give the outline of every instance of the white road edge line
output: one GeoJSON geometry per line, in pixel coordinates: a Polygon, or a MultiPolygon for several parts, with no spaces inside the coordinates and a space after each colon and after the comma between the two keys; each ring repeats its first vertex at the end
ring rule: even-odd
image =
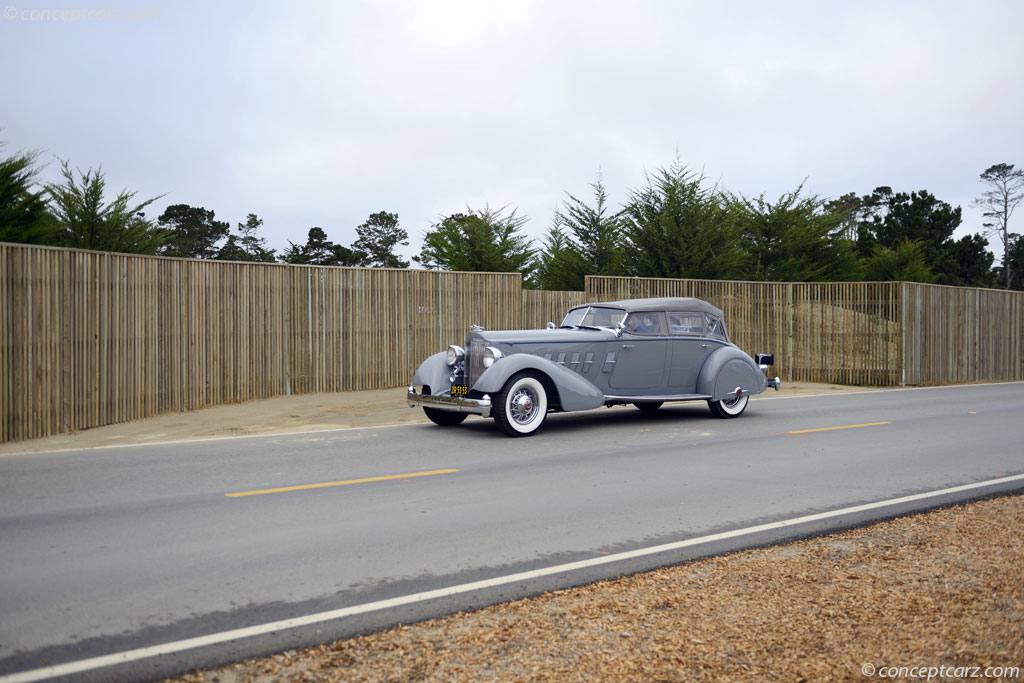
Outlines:
{"type": "Polygon", "coordinates": [[[325,622],[365,613],[463,594],[475,591],[598,566],[624,560],[652,555],[816,521],[982,488],[1024,479],[1024,473],[964,485],[775,522],[574,562],[408,595],[290,619],[273,622],[147,647],[1,676],[0,683],[27,683],[89,671],[109,666],[137,661],[156,656],[181,653],[188,650],[325,622]]]}

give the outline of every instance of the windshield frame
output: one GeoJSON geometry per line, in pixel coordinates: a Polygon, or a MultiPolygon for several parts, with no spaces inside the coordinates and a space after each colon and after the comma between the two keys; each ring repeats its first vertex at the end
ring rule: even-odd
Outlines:
{"type": "Polygon", "coordinates": [[[559,328],[576,328],[607,329],[614,330],[617,323],[623,322],[627,314],[624,309],[613,306],[587,305],[572,308],[568,311],[559,328]],[[602,314],[598,320],[596,314],[605,311],[611,311],[607,316],[602,314]]]}

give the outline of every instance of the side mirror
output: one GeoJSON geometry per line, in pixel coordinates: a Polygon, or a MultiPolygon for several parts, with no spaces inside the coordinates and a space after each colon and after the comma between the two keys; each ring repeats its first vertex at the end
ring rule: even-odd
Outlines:
{"type": "Polygon", "coordinates": [[[556,329],[556,325],[552,322],[550,321],[546,323],[546,329],[556,329]]]}
{"type": "Polygon", "coordinates": [[[617,338],[621,336],[625,328],[624,322],[620,321],[616,322],[614,330],[615,335],[617,338]]]}

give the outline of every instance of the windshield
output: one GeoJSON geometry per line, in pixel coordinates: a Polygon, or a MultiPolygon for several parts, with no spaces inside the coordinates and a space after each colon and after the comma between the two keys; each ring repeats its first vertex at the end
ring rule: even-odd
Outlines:
{"type": "Polygon", "coordinates": [[[560,327],[573,327],[614,328],[615,324],[622,321],[625,316],[625,311],[617,308],[594,306],[585,306],[570,310],[563,321],[560,327]]]}

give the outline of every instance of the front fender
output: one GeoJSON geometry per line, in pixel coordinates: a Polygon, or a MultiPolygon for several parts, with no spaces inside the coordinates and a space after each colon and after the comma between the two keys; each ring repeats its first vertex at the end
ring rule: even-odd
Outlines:
{"type": "Polygon", "coordinates": [[[743,351],[733,346],[726,346],[715,351],[707,358],[698,377],[697,388],[698,393],[712,396],[716,401],[734,395],[735,388],[740,387],[744,394],[760,394],[766,389],[765,377],[755,362],[743,351]]]}
{"type": "Polygon", "coordinates": [[[483,393],[494,394],[502,388],[511,376],[521,371],[528,370],[546,375],[557,390],[562,409],[566,411],[586,410],[598,407],[604,404],[604,394],[597,387],[574,371],[542,357],[520,353],[503,357],[482,373],[472,389],[483,393]]]}
{"type": "Polygon", "coordinates": [[[450,389],[451,383],[449,379],[451,368],[447,365],[446,358],[447,352],[443,351],[429,357],[421,363],[412,380],[412,385],[426,385],[430,387],[432,394],[437,395],[450,389]]]}

